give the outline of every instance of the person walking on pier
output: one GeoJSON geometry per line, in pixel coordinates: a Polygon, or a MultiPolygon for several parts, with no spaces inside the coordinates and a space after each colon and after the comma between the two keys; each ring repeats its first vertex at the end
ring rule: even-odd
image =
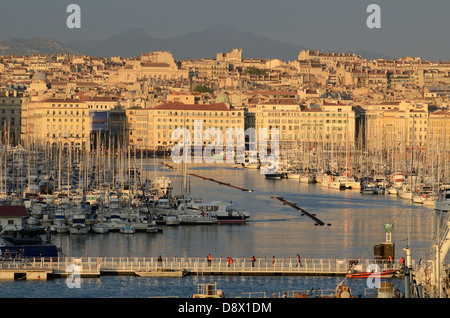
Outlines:
{"type": "Polygon", "coordinates": [[[301,261],[301,257],[298,253],[297,255],[297,267],[300,266],[301,267],[302,266],[301,261]]]}
{"type": "Polygon", "coordinates": [[[251,266],[254,267],[254,262],[255,264],[256,259],[253,255],[251,258],[251,266]]]}
{"type": "Polygon", "coordinates": [[[233,262],[233,261],[230,255],[228,255],[227,260],[228,267],[230,267],[233,262]]]}
{"type": "Polygon", "coordinates": [[[208,266],[212,266],[211,265],[212,258],[210,253],[209,252],[207,258],[208,266]]]}

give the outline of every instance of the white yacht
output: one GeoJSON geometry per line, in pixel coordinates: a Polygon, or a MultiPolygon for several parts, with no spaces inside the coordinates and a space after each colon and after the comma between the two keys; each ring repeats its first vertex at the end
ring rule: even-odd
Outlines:
{"type": "Polygon", "coordinates": [[[248,212],[236,210],[233,204],[225,202],[219,201],[213,201],[209,203],[203,203],[195,205],[194,206],[196,209],[201,211],[204,213],[210,213],[213,217],[217,218],[219,224],[228,223],[245,223],[250,216],[248,212]]]}
{"type": "Polygon", "coordinates": [[[70,234],[87,234],[89,231],[89,226],[87,226],[85,222],[85,218],[86,218],[84,213],[77,213],[72,216],[72,224],[69,226],[69,230],[70,234]]]}
{"type": "Polygon", "coordinates": [[[109,232],[109,230],[110,230],[107,222],[105,221],[107,220],[99,219],[91,226],[91,228],[90,229],[92,233],[104,234],[109,232]]]}

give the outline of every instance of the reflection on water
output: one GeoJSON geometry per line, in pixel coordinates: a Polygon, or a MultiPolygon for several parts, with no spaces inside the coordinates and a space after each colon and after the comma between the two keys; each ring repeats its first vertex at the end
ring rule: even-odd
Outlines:
{"type": "MultiPolygon", "coordinates": [[[[432,209],[418,205],[412,205],[395,197],[387,195],[362,195],[358,191],[329,189],[317,184],[304,184],[296,180],[283,179],[279,180],[266,179],[258,170],[233,168],[229,165],[204,165],[194,164],[190,167],[196,174],[255,191],[246,192],[195,177],[190,177],[190,188],[193,197],[201,197],[205,201],[218,200],[232,202],[240,209],[250,211],[251,217],[246,225],[222,225],[163,227],[163,233],[156,234],[138,233],[131,235],[124,235],[120,233],[110,233],[105,235],[89,234],[83,236],[55,235],[55,242],[61,245],[67,256],[130,256],[134,257],[155,256],[178,256],[182,257],[205,256],[210,253],[215,257],[231,254],[238,256],[270,256],[285,257],[294,256],[299,253],[308,257],[323,258],[373,257],[373,245],[385,242],[384,223],[394,223],[392,239],[396,246],[396,256],[403,255],[403,248],[407,243],[413,250],[413,259],[424,258],[433,240],[436,226],[436,214],[432,209]],[[315,226],[312,220],[298,211],[272,198],[272,196],[280,196],[304,209],[331,226],[315,226]]],[[[177,171],[164,169],[159,165],[156,171],[149,163],[149,176],[164,175],[174,178],[174,192],[180,192],[182,178],[177,171]]]]}

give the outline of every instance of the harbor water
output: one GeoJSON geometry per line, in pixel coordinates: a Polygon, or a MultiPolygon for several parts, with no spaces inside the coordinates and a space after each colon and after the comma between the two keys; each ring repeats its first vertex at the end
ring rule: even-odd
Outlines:
{"type": "MultiPolygon", "coordinates": [[[[68,257],[101,257],[206,257],[209,252],[213,258],[249,258],[253,255],[258,259],[291,260],[299,253],[303,260],[310,258],[339,259],[373,259],[373,246],[385,241],[384,224],[393,224],[392,241],[395,245],[395,259],[405,256],[403,248],[408,245],[412,250],[412,258],[426,260],[435,237],[435,231],[440,219],[438,213],[431,208],[406,201],[391,195],[367,195],[354,190],[335,190],[316,184],[301,183],[298,179],[269,180],[256,169],[235,168],[229,164],[193,164],[189,166],[190,172],[254,191],[248,192],[191,176],[188,181],[193,198],[202,198],[203,202],[216,201],[232,202],[239,209],[251,213],[247,224],[196,225],[162,226],[162,233],[136,233],[128,235],[117,232],[102,234],[89,233],[84,235],[53,234],[53,242],[60,247],[68,257]],[[314,221],[291,207],[272,197],[278,196],[297,205],[324,222],[326,226],[317,226],[314,221]]],[[[44,281],[0,281],[0,293],[3,298],[16,297],[70,298],[89,297],[137,298],[144,297],[191,297],[197,290],[197,284],[217,282],[217,286],[225,292],[228,297],[245,297],[246,293],[268,297],[281,291],[300,290],[333,290],[346,277],[264,276],[188,276],[180,278],[116,276],[103,276],[99,278],[82,278],[80,288],[69,288],[63,278],[44,281]]],[[[170,170],[149,160],[144,166],[150,179],[164,175],[174,180],[174,193],[180,193],[183,179],[178,170],[170,170]]],[[[368,282],[364,279],[346,281],[354,294],[363,295],[368,282]]],[[[400,279],[393,279],[395,287],[402,291],[404,283],[400,279]]]]}

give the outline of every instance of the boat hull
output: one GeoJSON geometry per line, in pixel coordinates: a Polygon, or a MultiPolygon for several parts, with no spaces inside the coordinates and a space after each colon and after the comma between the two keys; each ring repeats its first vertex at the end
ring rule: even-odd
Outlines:
{"type": "Polygon", "coordinates": [[[243,224],[247,221],[245,217],[221,217],[219,216],[217,217],[219,225],[220,224],[243,224]]]}
{"type": "Polygon", "coordinates": [[[100,234],[104,234],[109,232],[109,227],[105,226],[92,226],[91,228],[91,232],[94,233],[100,234]]]}
{"type": "Polygon", "coordinates": [[[396,273],[396,270],[390,270],[392,271],[374,272],[362,272],[347,274],[346,277],[349,278],[365,278],[372,277],[389,278],[393,277],[396,273]]]}
{"type": "Polygon", "coordinates": [[[283,178],[283,174],[275,173],[273,174],[265,174],[265,178],[270,179],[281,179],[283,178]]]}
{"type": "Polygon", "coordinates": [[[89,227],[85,226],[83,227],[70,227],[69,229],[69,233],[72,234],[87,234],[89,231],[89,227]]]}
{"type": "Polygon", "coordinates": [[[135,272],[136,275],[142,277],[183,277],[187,275],[187,271],[185,270],[153,270],[151,271],[139,271],[135,272]]]}

